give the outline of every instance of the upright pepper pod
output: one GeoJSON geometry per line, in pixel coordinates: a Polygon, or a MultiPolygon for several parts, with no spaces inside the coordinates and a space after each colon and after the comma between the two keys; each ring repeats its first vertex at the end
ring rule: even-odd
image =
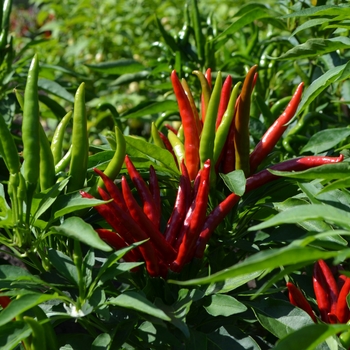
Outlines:
{"type": "Polygon", "coordinates": [[[235,119],[235,131],[234,135],[235,155],[235,168],[236,170],[240,169],[243,170],[245,175],[249,176],[250,172],[249,167],[249,154],[250,148],[249,127],[251,96],[253,89],[253,85],[255,74],[257,69],[257,65],[254,65],[249,71],[244,81],[237,108],[237,113],[235,119]]]}
{"type": "Polygon", "coordinates": [[[191,106],[184,90],[177,76],[175,70],[171,74],[171,79],[174,90],[175,95],[179,106],[180,114],[184,130],[185,139],[184,143],[185,149],[185,161],[189,174],[191,180],[193,180],[198,172],[199,162],[199,136],[195,119],[191,106]]]}
{"type": "Polygon", "coordinates": [[[84,185],[86,176],[88,157],[88,150],[89,146],[88,142],[86,110],[85,103],[85,83],[82,83],[77,90],[75,96],[73,118],[72,143],[72,150],[69,170],[70,180],[67,187],[67,191],[70,192],[81,189],[84,185]]]}
{"type": "Polygon", "coordinates": [[[28,194],[28,198],[29,212],[30,210],[30,205],[40,174],[40,130],[39,111],[38,88],[39,63],[37,54],[35,55],[31,63],[28,73],[24,97],[23,121],[22,126],[23,154],[24,162],[24,170],[23,174],[27,184],[28,194]]]}
{"type": "Polygon", "coordinates": [[[209,102],[211,94],[211,71],[209,68],[206,73],[206,77],[202,72],[196,70],[191,73],[195,75],[196,75],[200,82],[202,91],[201,96],[201,110],[202,122],[204,122],[206,114],[206,112],[209,102]]]}
{"type": "Polygon", "coordinates": [[[209,159],[213,163],[214,144],[216,127],[216,121],[220,99],[221,92],[222,86],[222,81],[221,72],[218,73],[213,91],[211,95],[207,109],[205,121],[203,125],[203,128],[200,141],[199,151],[201,166],[209,159]]]}

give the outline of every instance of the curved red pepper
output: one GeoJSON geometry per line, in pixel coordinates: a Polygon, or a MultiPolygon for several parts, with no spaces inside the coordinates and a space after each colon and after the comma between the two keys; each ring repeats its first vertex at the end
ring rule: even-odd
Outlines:
{"type": "Polygon", "coordinates": [[[194,206],[191,214],[188,221],[188,227],[185,232],[180,246],[178,252],[176,259],[171,265],[171,269],[176,272],[180,271],[186,262],[193,258],[196,241],[199,235],[205,220],[206,212],[208,201],[209,190],[210,166],[210,160],[207,160],[204,164],[201,174],[199,186],[197,195],[194,201],[195,205],[194,206]]]}
{"type": "Polygon", "coordinates": [[[350,291],[350,278],[348,277],[347,276],[345,282],[340,291],[338,298],[336,309],[336,315],[339,322],[340,323],[346,323],[349,321],[350,317],[350,311],[347,302],[347,296],[349,295],[350,291]]]}
{"type": "Polygon", "coordinates": [[[301,97],[303,89],[303,83],[300,83],[295,92],[290,102],[283,113],[281,115],[272,125],[266,132],[255,148],[250,155],[250,174],[254,173],[257,168],[260,164],[272,150],[282,136],[284,132],[288,127],[287,123],[292,119],[298,107],[301,97]]]}
{"type": "Polygon", "coordinates": [[[296,306],[302,309],[309,314],[312,319],[315,323],[317,323],[317,319],[313,311],[311,306],[300,290],[292,283],[288,281],[287,286],[289,293],[289,299],[292,305],[296,306]]]}

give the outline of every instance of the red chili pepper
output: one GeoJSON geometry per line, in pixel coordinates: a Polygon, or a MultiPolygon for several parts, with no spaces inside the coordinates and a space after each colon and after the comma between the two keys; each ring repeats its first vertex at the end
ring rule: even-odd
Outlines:
{"type": "Polygon", "coordinates": [[[223,84],[221,94],[220,101],[216,123],[216,129],[217,129],[221,122],[223,116],[227,108],[231,93],[232,83],[232,76],[228,75],[223,84]]]}
{"type": "Polygon", "coordinates": [[[177,159],[174,152],[171,144],[168,139],[162,132],[158,131],[158,133],[164,144],[164,145],[169,152],[173,155],[175,163],[178,165],[177,159]]]}
{"type": "Polygon", "coordinates": [[[193,258],[196,241],[202,228],[205,219],[207,206],[208,202],[209,188],[210,166],[210,160],[207,160],[204,164],[201,175],[199,188],[198,193],[195,200],[195,206],[193,209],[190,219],[188,223],[189,224],[188,228],[185,233],[182,241],[175,261],[171,265],[171,269],[176,272],[178,272],[182,269],[183,265],[193,258]]]}
{"type": "Polygon", "coordinates": [[[349,295],[350,291],[350,278],[345,276],[346,278],[345,282],[343,286],[340,291],[338,298],[336,309],[336,315],[339,322],[340,323],[346,323],[349,321],[350,317],[350,311],[347,302],[347,296],[349,295]]]}
{"type": "Polygon", "coordinates": [[[156,173],[154,168],[151,164],[150,168],[149,187],[150,191],[155,204],[156,213],[158,217],[157,218],[157,224],[156,226],[159,230],[160,225],[161,213],[161,201],[160,190],[158,181],[156,173]]]}
{"type": "MultiPolygon", "coordinates": [[[[122,249],[126,247],[128,247],[128,245],[117,233],[107,229],[101,228],[94,229],[98,234],[100,238],[117,250],[122,249]]],[[[133,252],[135,251],[131,250],[123,256],[124,261],[133,262],[139,261],[137,255],[133,252]]]]}
{"type": "Polygon", "coordinates": [[[106,189],[113,200],[126,212],[127,208],[123,197],[120,191],[113,181],[101,171],[99,169],[95,168],[94,169],[95,173],[97,173],[101,178],[102,179],[106,189]]]}
{"type": "Polygon", "coordinates": [[[198,111],[192,94],[187,82],[183,77],[181,80],[181,83],[183,87],[191,106],[196,123],[197,127],[198,135],[200,135],[203,127],[203,124],[199,117],[198,111]]]}
{"type": "Polygon", "coordinates": [[[333,314],[337,313],[336,312],[336,308],[339,292],[338,287],[332,272],[330,268],[328,266],[323,260],[320,260],[315,264],[318,265],[322,272],[326,283],[324,287],[326,289],[331,304],[329,312],[333,314]]]}
{"type": "MultiPolygon", "coordinates": [[[[225,175],[235,170],[235,150],[234,137],[235,129],[234,124],[234,120],[236,116],[237,106],[237,101],[236,103],[235,110],[235,114],[230,129],[223,152],[223,158],[222,171],[225,175]]],[[[237,100],[238,102],[239,100],[239,96],[237,100]]]]}
{"type": "Polygon", "coordinates": [[[169,130],[170,130],[175,134],[177,134],[178,131],[172,126],[169,124],[164,124],[165,127],[169,130]]]}
{"type": "MultiPolygon", "coordinates": [[[[203,255],[205,247],[211,236],[211,235],[216,228],[238,202],[241,197],[233,193],[232,193],[210,213],[205,222],[197,243],[196,257],[201,258],[203,255]]],[[[283,171],[299,171],[326,164],[341,162],[344,158],[341,154],[339,157],[332,157],[312,156],[293,159],[275,165],[268,169],[283,171]]],[[[246,189],[245,194],[271,181],[278,179],[279,177],[273,174],[266,169],[265,169],[248,178],[246,182],[246,189]]]]}
{"type": "MultiPolygon", "coordinates": [[[[338,286],[338,290],[340,291],[348,278],[348,277],[342,274],[338,276],[337,284],[338,286]]],[[[341,273],[341,271],[339,272],[341,273]]]]}
{"type": "MultiPolygon", "coordinates": [[[[114,202],[110,202],[110,203],[97,206],[95,208],[106,220],[111,227],[122,236],[125,241],[129,244],[139,241],[146,240],[149,238],[134,221],[130,214],[125,212],[114,202]]],[[[154,277],[159,276],[160,271],[159,268],[159,264],[155,250],[151,242],[149,240],[138,247],[144,259],[148,273],[154,277]]],[[[81,190],[81,195],[86,198],[94,198],[91,195],[81,190]]]]}
{"type": "Polygon", "coordinates": [[[202,258],[204,253],[205,248],[212,234],[217,227],[239,201],[241,197],[233,193],[232,193],[213,210],[206,219],[200,234],[197,241],[196,246],[195,256],[198,258],[202,258]]]}
{"type": "Polygon", "coordinates": [[[324,277],[323,273],[319,265],[317,263],[314,265],[313,280],[313,286],[320,314],[322,321],[329,323],[328,314],[330,311],[331,305],[330,301],[326,287],[326,281],[324,277]]]}
{"type": "Polygon", "coordinates": [[[153,198],[147,185],[141,176],[128,156],[126,154],[125,159],[125,163],[131,179],[135,186],[140,196],[143,203],[143,210],[146,215],[151,221],[156,228],[159,221],[159,214],[157,211],[156,205],[153,198]]]}
{"type": "Polygon", "coordinates": [[[0,296],[0,304],[3,309],[4,309],[10,304],[11,300],[8,296],[0,296]]]}
{"type": "Polygon", "coordinates": [[[280,171],[300,171],[319,166],[326,164],[342,162],[344,158],[342,154],[337,157],[313,156],[304,157],[288,160],[272,166],[257,173],[248,178],[246,184],[246,193],[262,185],[274,180],[279,177],[270,173],[268,169],[280,171]]]}
{"type": "Polygon", "coordinates": [[[272,125],[266,132],[251,154],[250,155],[250,174],[254,173],[257,168],[266,157],[270,153],[284,133],[288,126],[287,124],[293,117],[295,113],[300,102],[301,97],[303,89],[303,83],[300,83],[295,92],[290,102],[283,113],[281,115],[272,125]]]}
{"type": "Polygon", "coordinates": [[[171,215],[168,221],[166,229],[164,234],[165,238],[172,247],[183,224],[185,217],[190,205],[191,191],[191,185],[186,166],[182,162],[181,166],[182,174],[180,178],[180,182],[173,210],[171,215]]]}
{"type": "Polygon", "coordinates": [[[302,309],[309,314],[312,319],[315,323],[317,323],[317,319],[313,311],[311,306],[305,297],[302,293],[293,283],[289,282],[288,281],[287,286],[289,293],[289,299],[292,305],[296,306],[302,309]]]}
{"type": "Polygon", "coordinates": [[[171,247],[164,237],[149,219],[141,209],[133,196],[129,186],[125,177],[123,175],[122,180],[122,190],[124,198],[130,214],[133,219],[137,223],[140,228],[140,230],[144,232],[146,237],[150,239],[151,242],[156,249],[162,259],[166,262],[171,262],[175,258],[176,254],[175,250],[171,247]]]}
{"type": "Polygon", "coordinates": [[[185,141],[184,139],[185,153],[185,161],[188,171],[191,180],[193,180],[198,172],[199,164],[199,136],[196,123],[195,118],[193,114],[191,106],[184,90],[177,76],[175,70],[171,74],[171,79],[176,98],[179,106],[180,114],[184,131],[185,141]]]}

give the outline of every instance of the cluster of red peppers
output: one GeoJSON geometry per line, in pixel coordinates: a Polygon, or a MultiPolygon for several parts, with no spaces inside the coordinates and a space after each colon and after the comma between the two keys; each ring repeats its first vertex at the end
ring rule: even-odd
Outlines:
{"type": "MultiPolygon", "coordinates": [[[[180,272],[184,265],[194,257],[201,258],[212,233],[238,202],[241,197],[234,193],[230,194],[209,213],[207,213],[210,185],[218,172],[228,172],[239,169],[243,170],[246,176],[246,193],[277,178],[268,169],[284,171],[298,171],[330,163],[342,162],[344,156],[330,157],[313,156],[291,159],[254,174],[256,169],[271,151],[281,137],[295,113],[301,98],[303,84],[299,84],[291,101],[282,114],[267,131],[250,155],[249,152],[249,121],[251,96],[257,76],[257,66],[250,68],[239,95],[240,82],[232,90],[232,79],[229,75],[222,85],[220,71],[211,92],[211,75],[208,69],[206,76],[199,72],[194,73],[200,78],[202,89],[201,113],[198,112],[192,95],[185,80],[180,81],[174,70],[170,76],[179,107],[182,124],[184,143],[173,131],[169,131],[168,138],[161,134],[162,146],[169,149],[176,157],[181,174],[177,195],[172,213],[163,232],[160,227],[161,207],[161,197],[156,174],[152,166],[150,170],[149,183],[145,182],[127,155],[125,159],[126,168],[141,200],[141,207],[134,197],[125,177],[121,180],[122,191],[104,174],[96,169],[103,181],[106,189],[98,188],[101,198],[110,201],[95,208],[104,217],[114,231],[103,229],[97,229],[99,236],[117,249],[145,239],[149,240],[126,255],[125,259],[131,261],[145,261],[147,270],[151,276],[165,276],[169,268],[176,272],[180,272]]],[[[92,198],[90,194],[82,191],[82,196],[92,198]]]]}
{"type": "MultiPolygon", "coordinates": [[[[348,323],[350,320],[350,310],[347,302],[347,298],[350,292],[350,278],[340,272],[343,270],[339,270],[334,274],[324,260],[320,260],[315,263],[313,271],[313,287],[319,312],[320,320],[326,323],[333,324],[341,323],[340,324],[348,323]]],[[[313,321],[317,324],[318,320],[311,306],[301,291],[292,283],[288,281],[287,286],[289,294],[289,299],[292,304],[302,309],[309,314],[313,321]]],[[[344,334],[340,334],[340,338],[343,343],[347,348],[350,347],[350,332],[345,332],[344,334]],[[345,344],[344,344],[345,338],[349,341],[345,344]]]]}

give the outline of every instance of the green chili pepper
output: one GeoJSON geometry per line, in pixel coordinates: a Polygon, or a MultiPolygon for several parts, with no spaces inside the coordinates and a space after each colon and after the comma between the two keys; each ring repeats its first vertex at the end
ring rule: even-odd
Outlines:
{"type": "MultiPolygon", "coordinates": [[[[115,133],[117,145],[117,147],[113,157],[110,161],[107,167],[104,171],[104,173],[107,177],[113,181],[119,173],[122,166],[123,165],[126,152],[126,143],[123,134],[120,129],[116,126],[115,129],[115,133]]],[[[103,187],[104,189],[104,184],[103,180],[99,177],[98,183],[98,187],[103,187]]]]}
{"type": "Polygon", "coordinates": [[[216,127],[216,119],[219,105],[222,86],[222,79],[221,72],[218,73],[213,91],[211,95],[206,114],[205,120],[202,131],[200,142],[199,151],[201,168],[205,163],[209,158],[212,163],[213,161],[214,143],[216,127]]]}
{"type": "Polygon", "coordinates": [[[40,138],[40,187],[42,191],[47,189],[53,186],[55,182],[55,168],[53,155],[51,151],[50,144],[45,132],[41,124],[39,124],[40,138]]]}
{"type": "Polygon", "coordinates": [[[65,170],[68,166],[70,162],[72,153],[72,147],[71,145],[67,152],[55,166],[55,173],[57,174],[60,172],[65,170]]]}
{"type": "Polygon", "coordinates": [[[57,126],[53,135],[51,143],[51,150],[53,155],[54,163],[56,166],[58,164],[62,157],[62,146],[65,132],[72,115],[72,111],[69,111],[62,119],[58,125],[57,126]]]}
{"type": "Polygon", "coordinates": [[[40,175],[40,127],[39,112],[38,89],[37,83],[38,81],[39,67],[38,56],[36,54],[31,63],[28,73],[24,97],[24,104],[23,115],[22,130],[24,169],[23,173],[27,186],[27,218],[29,219],[32,198],[40,175]]]}
{"type": "Polygon", "coordinates": [[[203,108],[205,112],[204,111],[204,115],[202,112],[202,117],[204,116],[203,120],[205,117],[206,111],[208,106],[211,94],[211,89],[208,81],[202,72],[198,71],[194,71],[192,72],[195,76],[196,75],[200,82],[202,91],[202,95],[204,104],[203,108]]]}
{"type": "Polygon", "coordinates": [[[12,0],[4,0],[2,3],[2,9],[1,28],[2,30],[0,44],[0,49],[3,50],[7,42],[7,38],[9,27],[9,23],[11,10],[12,4],[12,0]]]}
{"type": "Polygon", "coordinates": [[[254,65],[249,71],[244,81],[241,93],[239,99],[237,107],[237,111],[235,121],[235,131],[234,135],[235,153],[235,170],[242,169],[247,177],[250,173],[249,166],[250,163],[249,158],[250,145],[249,134],[249,128],[250,110],[251,96],[253,88],[253,83],[257,68],[257,65],[254,65]]]}
{"type": "Polygon", "coordinates": [[[173,149],[175,155],[179,165],[181,163],[185,156],[185,150],[184,145],[176,135],[176,134],[169,130],[168,133],[168,138],[171,145],[173,149]]]}
{"type": "Polygon", "coordinates": [[[20,170],[21,166],[17,149],[15,142],[11,134],[3,117],[0,115],[0,134],[1,136],[0,141],[2,152],[1,152],[5,162],[6,166],[8,169],[10,174],[17,174],[20,170]]]}
{"type": "Polygon", "coordinates": [[[38,321],[33,318],[28,316],[24,316],[23,319],[30,327],[32,329],[31,344],[31,350],[43,350],[47,349],[46,342],[45,332],[43,327],[38,321]]]}
{"type": "Polygon", "coordinates": [[[84,184],[86,176],[88,157],[88,147],[89,147],[87,131],[87,121],[85,103],[85,83],[82,83],[78,89],[75,96],[73,120],[72,143],[72,152],[69,171],[70,179],[66,191],[71,192],[82,188],[84,184]]]}
{"type": "Polygon", "coordinates": [[[158,130],[154,122],[152,122],[151,130],[151,134],[153,141],[153,143],[157,146],[161,148],[166,149],[164,143],[159,135],[158,130]]]}
{"type": "Polygon", "coordinates": [[[22,94],[15,88],[14,87],[13,92],[14,92],[18,102],[23,112],[24,105],[24,102],[22,94]]]}
{"type": "Polygon", "coordinates": [[[228,136],[234,115],[235,111],[235,106],[241,82],[238,82],[234,87],[231,93],[230,99],[226,110],[222,118],[222,120],[217,129],[215,137],[214,144],[213,161],[214,159],[213,165],[215,165],[219,158],[228,136]]]}

